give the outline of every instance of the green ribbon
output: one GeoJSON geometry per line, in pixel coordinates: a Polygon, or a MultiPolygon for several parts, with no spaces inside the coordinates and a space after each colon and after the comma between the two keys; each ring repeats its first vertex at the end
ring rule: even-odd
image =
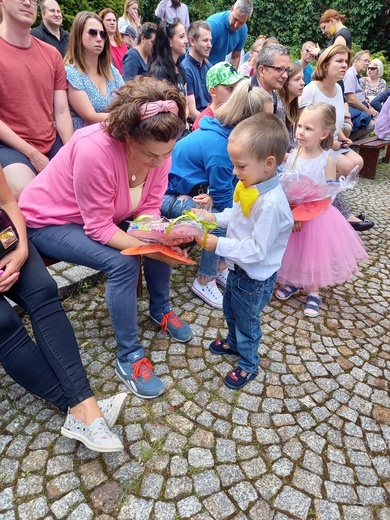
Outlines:
{"type": "Polygon", "coordinates": [[[199,224],[203,227],[204,231],[204,237],[202,242],[201,249],[203,249],[206,243],[208,233],[212,230],[218,228],[218,224],[216,222],[212,222],[205,220],[199,219],[196,214],[189,210],[183,210],[182,215],[172,220],[168,226],[165,231],[166,234],[169,234],[175,224],[181,220],[185,219],[188,220],[192,220],[199,224]]]}

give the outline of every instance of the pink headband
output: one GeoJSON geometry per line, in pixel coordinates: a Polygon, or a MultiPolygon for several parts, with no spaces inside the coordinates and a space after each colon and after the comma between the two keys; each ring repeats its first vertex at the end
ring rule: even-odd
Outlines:
{"type": "Polygon", "coordinates": [[[141,120],[154,116],[160,113],[166,112],[170,112],[178,116],[179,111],[178,106],[176,102],[171,100],[161,100],[159,101],[149,102],[144,104],[140,106],[140,110],[141,120]]]}

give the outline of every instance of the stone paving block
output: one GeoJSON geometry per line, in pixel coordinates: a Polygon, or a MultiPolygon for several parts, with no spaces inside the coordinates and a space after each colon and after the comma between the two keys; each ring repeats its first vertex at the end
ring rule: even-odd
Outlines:
{"type": "Polygon", "coordinates": [[[171,476],[179,476],[184,475],[187,473],[188,465],[188,460],[183,457],[177,456],[173,456],[171,459],[170,468],[170,472],[171,476]]]}
{"type": "Polygon", "coordinates": [[[216,458],[218,462],[236,462],[237,457],[236,452],[236,444],[233,440],[223,439],[218,438],[216,442],[216,458]]]}
{"type": "Polygon", "coordinates": [[[259,443],[263,445],[272,444],[276,444],[280,442],[280,440],[277,434],[277,433],[270,429],[266,428],[256,428],[256,436],[259,443]]]}
{"type": "Polygon", "coordinates": [[[167,480],[166,484],[165,493],[165,499],[177,499],[189,495],[192,491],[192,480],[188,477],[172,477],[167,480]]]}
{"type": "Polygon", "coordinates": [[[327,464],[328,471],[329,477],[332,481],[337,482],[349,484],[354,485],[354,473],[352,469],[340,464],[336,464],[332,462],[327,464]]]}
{"type": "Polygon", "coordinates": [[[264,500],[269,501],[277,492],[281,487],[283,483],[281,479],[279,479],[276,475],[270,474],[266,474],[255,482],[255,486],[259,493],[264,499],[264,500]]]}
{"type": "Polygon", "coordinates": [[[355,470],[359,483],[366,486],[374,486],[378,483],[378,478],[376,472],[371,468],[364,467],[360,466],[355,466],[355,470]]]}
{"type": "Polygon", "coordinates": [[[61,519],[67,516],[72,508],[77,504],[78,504],[86,499],[83,494],[80,490],[76,490],[71,492],[65,496],[61,499],[52,503],[50,508],[54,515],[56,519],[61,519]]]}
{"type": "Polygon", "coordinates": [[[318,455],[309,450],[307,450],[306,452],[305,450],[304,458],[302,463],[303,467],[319,475],[323,475],[323,463],[322,458],[318,455]]]}
{"type": "Polygon", "coordinates": [[[43,478],[44,477],[32,474],[27,477],[18,479],[16,493],[18,497],[23,497],[33,495],[41,494],[43,487],[43,478]]]}
{"type": "Polygon", "coordinates": [[[315,499],[314,504],[316,516],[316,520],[340,520],[341,518],[339,510],[337,505],[328,501],[315,499]]]}
{"type": "Polygon", "coordinates": [[[154,508],[154,512],[152,516],[153,520],[175,520],[176,518],[176,509],[174,505],[170,503],[166,502],[156,502],[154,508]]]}
{"type": "Polygon", "coordinates": [[[82,482],[86,489],[90,490],[98,486],[107,480],[108,478],[105,474],[102,466],[99,461],[95,461],[82,465],[79,469],[80,477],[82,482]]]}
{"type": "Polygon", "coordinates": [[[310,507],[311,499],[306,495],[288,486],[285,486],[275,499],[274,504],[275,508],[279,509],[291,515],[294,515],[299,518],[306,518],[310,507]]]}
{"type": "Polygon", "coordinates": [[[366,433],[366,437],[369,448],[372,452],[383,452],[387,449],[386,443],[383,439],[379,434],[371,433],[366,433]]]}
{"type": "Polygon", "coordinates": [[[386,491],[381,487],[375,487],[357,486],[357,491],[360,501],[364,505],[372,505],[385,504],[387,495],[386,491]]]}
{"type": "Polygon", "coordinates": [[[214,459],[212,454],[210,450],[202,448],[190,448],[188,451],[188,461],[189,465],[197,468],[201,467],[205,467],[205,468],[214,466],[214,459]]]}
{"type": "Polygon", "coordinates": [[[249,519],[252,520],[270,520],[272,517],[271,509],[268,503],[264,500],[258,500],[249,511],[249,519]]]}
{"type": "Polygon", "coordinates": [[[0,460],[0,475],[2,476],[2,480],[5,484],[10,483],[14,480],[18,471],[19,465],[19,461],[14,459],[10,459],[3,456],[0,460]]]}
{"type": "Polygon", "coordinates": [[[32,471],[38,471],[42,470],[45,466],[48,458],[48,452],[45,450],[37,450],[28,454],[23,460],[21,468],[23,472],[32,471]]]}
{"type": "Polygon", "coordinates": [[[355,504],[357,501],[357,496],[352,486],[344,484],[337,484],[333,482],[329,481],[325,481],[325,485],[327,497],[330,501],[336,502],[340,502],[350,504],[355,504]]]}
{"type": "Polygon", "coordinates": [[[382,507],[384,508],[379,508],[377,511],[377,516],[378,520],[388,520],[390,517],[390,507],[382,507]]]}
{"type": "Polygon", "coordinates": [[[308,494],[313,495],[319,498],[322,496],[321,491],[322,479],[317,475],[298,467],[295,471],[292,482],[294,486],[308,494]]]}
{"type": "Polygon", "coordinates": [[[280,477],[285,477],[289,475],[290,475],[293,470],[294,465],[290,460],[286,458],[281,458],[283,459],[280,459],[272,465],[272,469],[274,473],[280,477]]]}
{"type": "Polygon", "coordinates": [[[153,506],[153,501],[149,501],[131,496],[125,503],[121,508],[118,516],[118,520],[146,520],[150,517],[153,506]]]}
{"type": "Polygon", "coordinates": [[[180,500],[177,504],[178,511],[181,518],[192,518],[194,514],[198,513],[202,509],[202,505],[199,501],[197,497],[193,496],[180,500]]]}
{"type": "Polygon", "coordinates": [[[229,494],[237,503],[239,507],[242,511],[246,511],[250,506],[252,504],[258,499],[258,495],[254,487],[248,482],[241,482],[234,486],[229,489],[229,494]]]}
{"type": "Polygon", "coordinates": [[[159,498],[160,493],[164,482],[163,476],[158,474],[148,474],[143,476],[140,493],[143,497],[156,499],[159,498]]]}
{"type": "Polygon", "coordinates": [[[248,478],[253,479],[258,477],[267,472],[267,467],[263,460],[259,457],[248,461],[241,462],[240,465],[245,474],[248,478]]]}
{"type": "Polygon", "coordinates": [[[1,513],[0,514],[0,520],[15,520],[16,518],[14,511],[7,511],[9,512],[1,513]]]}
{"type": "Polygon", "coordinates": [[[3,511],[11,509],[14,507],[14,493],[12,488],[7,488],[0,492],[0,511],[3,511]]]}
{"type": "Polygon", "coordinates": [[[120,501],[123,494],[123,489],[117,482],[109,481],[97,488],[91,493],[90,497],[92,506],[97,509],[102,511],[107,514],[115,512],[117,506],[120,501]]]}
{"type": "Polygon", "coordinates": [[[203,472],[195,475],[194,474],[193,481],[194,488],[196,494],[201,497],[216,493],[220,491],[220,481],[213,470],[207,470],[203,472]]]}
{"type": "Polygon", "coordinates": [[[343,519],[348,520],[374,520],[374,517],[369,507],[355,506],[342,506],[343,515],[343,519]]]}
{"type": "Polygon", "coordinates": [[[245,479],[244,475],[238,466],[230,464],[223,465],[217,466],[217,472],[221,480],[223,486],[230,486],[237,482],[245,479]]]}
{"type": "Polygon", "coordinates": [[[384,478],[389,479],[390,477],[390,457],[381,456],[377,456],[372,459],[372,461],[378,474],[381,478],[384,478]]]}
{"type": "Polygon", "coordinates": [[[47,487],[47,493],[49,498],[52,499],[57,498],[62,495],[80,486],[80,479],[73,473],[67,473],[53,479],[48,482],[47,487]]]}
{"type": "Polygon", "coordinates": [[[224,492],[219,492],[207,498],[203,502],[203,504],[213,517],[214,518],[219,520],[223,520],[233,514],[236,510],[233,504],[224,492]]]}
{"type": "Polygon", "coordinates": [[[45,515],[49,512],[49,508],[46,497],[39,497],[28,502],[20,505],[18,508],[19,520],[37,520],[45,517],[45,515]]]}

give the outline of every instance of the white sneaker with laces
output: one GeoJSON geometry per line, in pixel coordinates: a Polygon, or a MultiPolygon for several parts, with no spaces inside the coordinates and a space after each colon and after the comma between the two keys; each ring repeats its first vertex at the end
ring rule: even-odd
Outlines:
{"type": "Polygon", "coordinates": [[[204,286],[199,283],[197,279],[195,279],[191,287],[192,291],[209,305],[213,307],[218,309],[222,309],[223,296],[216,284],[216,280],[215,279],[209,282],[204,286]]]}
{"type": "Polygon", "coordinates": [[[221,287],[226,288],[227,283],[227,279],[229,272],[228,268],[227,268],[223,271],[218,273],[218,274],[216,278],[216,283],[221,286],[221,287]]]}
{"type": "Polygon", "coordinates": [[[128,393],[123,392],[116,395],[106,399],[98,401],[97,403],[109,428],[111,428],[115,425],[118,418],[124,409],[128,398],[128,393]]]}
{"type": "Polygon", "coordinates": [[[66,437],[80,441],[88,448],[94,451],[101,452],[116,452],[124,450],[124,446],[118,436],[111,432],[106,423],[103,417],[95,419],[91,425],[87,425],[74,417],[68,412],[64,425],[61,429],[61,434],[66,437]]]}

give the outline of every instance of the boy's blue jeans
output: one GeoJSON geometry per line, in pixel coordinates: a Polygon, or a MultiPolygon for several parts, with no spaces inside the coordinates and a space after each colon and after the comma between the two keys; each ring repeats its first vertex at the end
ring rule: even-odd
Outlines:
{"type": "MultiPolygon", "coordinates": [[[[169,218],[175,218],[183,214],[183,210],[189,210],[196,208],[196,204],[192,198],[190,197],[184,199],[180,199],[175,195],[169,194],[165,194],[163,200],[161,208],[161,214],[169,218]]],[[[208,251],[202,250],[200,263],[198,273],[208,277],[216,277],[218,273],[218,265],[220,261],[224,261],[225,259],[217,255],[212,251],[208,251]]],[[[226,230],[221,228],[217,228],[210,233],[216,236],[226,237],[226,230]]],[[[215,210],[211,210],[211,212],[218,212],[215,210]]]]}
{"type": "MultiPolygon", "coordinates": [[[[29,237],[40,253],[46,256],[68,262],[86,266],[104,272],[107,276],[107,281],[105,294],[107,305],[118,345],[118,359],[122,362],[127,362],[127,355],[142,348],[138,338],[137,299],[137,285],[140,261],[138,256],[130,256],[122,255],[120,251],[89,238],[85,233],[81,225],[72,224],[49,226],[37,229],[28,228],[29,237]]],[[[170,283],[171,269],[170,265],[144,256],[144,272],[150,297],[149,311],[154,318],[160,319],[170,306],[170,283]]]]}
{"type": "Polygon", "coordinates": [[[238,364],[244,370],[249,373],[257,371],[260,360],[258,350],[262,336],[260,315],[264,308],[272,298],[276,277],[276,273],[266,280],[262,281],[255,280],[249,277],[245,271],[238,266],[235,266],[235,271],[229,270],[228,280],[223,299],[223,311],[228,327],[228,332],[227,341],[231,349],[237,351],[240,357],[238,364]]]}

